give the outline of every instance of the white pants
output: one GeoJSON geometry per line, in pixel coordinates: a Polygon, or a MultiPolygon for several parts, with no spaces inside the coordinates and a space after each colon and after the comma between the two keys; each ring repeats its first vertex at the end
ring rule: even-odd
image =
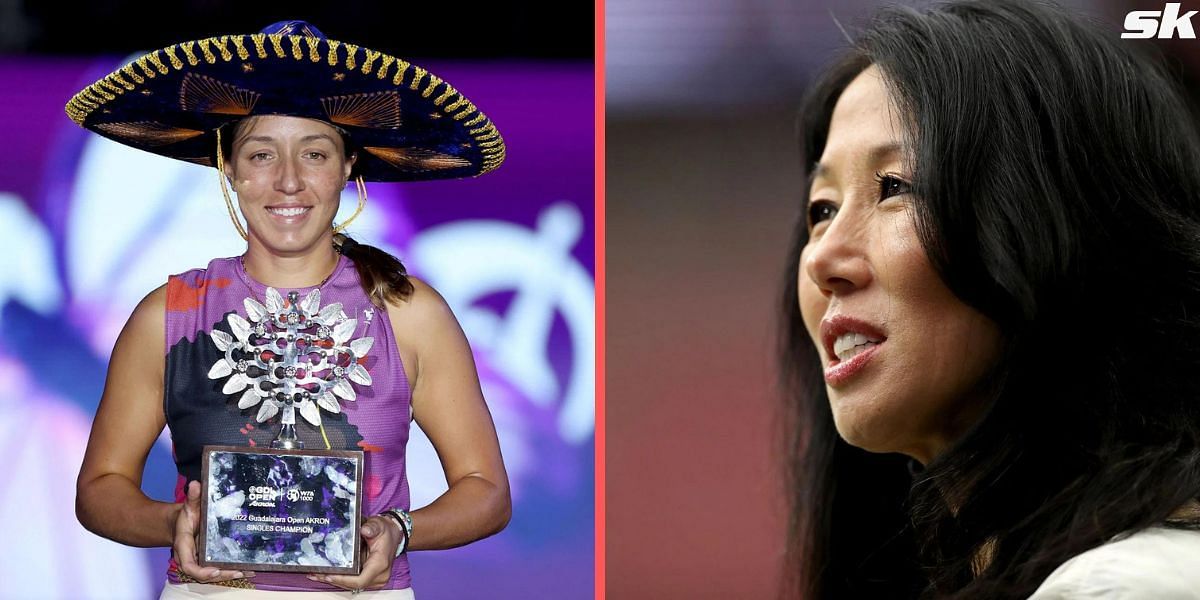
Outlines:
{"type": "Polygon", "coordinates": [[[370,590],[361,592],[355,595],[348,591],[275,591],[242,589],[210,584],[194,583],[172,584],[167,582],[158,600],[378,600],[416,600],[412,588],[393,590],[370,590]]]}

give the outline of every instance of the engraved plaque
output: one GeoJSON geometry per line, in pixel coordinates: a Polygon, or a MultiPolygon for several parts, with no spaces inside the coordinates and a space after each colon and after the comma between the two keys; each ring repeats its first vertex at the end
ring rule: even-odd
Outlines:
{"type": "Polygon", "coordinates": [[[339,574],[359,574],[362,563],[359,526],[362,508],[363,453],[359,451],[266,449],[235,446],[205,446],[202,459],[201,529],[199,536],[199,561],[202,565],[228,569],[258,571],[284,571],[339,574]]]}

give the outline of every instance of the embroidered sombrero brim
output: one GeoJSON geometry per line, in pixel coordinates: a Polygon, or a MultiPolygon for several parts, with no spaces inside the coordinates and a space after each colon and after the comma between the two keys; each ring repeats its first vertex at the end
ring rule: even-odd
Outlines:
{"type": "Polygon", "coordinates": [[[165,156],[212,167],[216,144],[215,130],[225,123],[248,116],[272,114],[307,117],[331,122],[346,130],[358,151],[357,173],[372,181],[406,181],[477,176],[497,168],[505,158],[505,143],[491,121],[451,85],[420,67],[380,52],[324,38],[314,27],[294,22],[280,32],[222,36],[181,43],[143,55],[79,92],[66,105],[66,113],[78,124],[114,141],[165,156]],[[287,34],[298,30],[306,35],[287,34]]]}

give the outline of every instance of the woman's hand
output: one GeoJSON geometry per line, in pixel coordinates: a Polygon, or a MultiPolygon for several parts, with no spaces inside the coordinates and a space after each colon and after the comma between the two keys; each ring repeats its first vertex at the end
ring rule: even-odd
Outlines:
{"type": "Polygon", "coordinates": [[[224,570],[213,567],[203,567],[198,564],[196,548],[196,536],[200,526],[200,484],[196,480],[188,483],[185,502],[181,506],[176,520],[174,541],[172,550],[175,557],[179,572],[201,583],[213,583],[253,577],[255,572],[224,570]]]}
{"type": "Polygon", "coordinates": [[[361,527],[362,539],[367,546],[368,552],[359,575],[355,576],[309,574],[308,579],[316,581],[320,581],[352,591],[360,591],[366,589],[382,589],[387,583],[391,575],[391,569],[397,549],[402,541],[404,534],[399,524],[391,517],[376,515],[366,520],[361,527]]]}

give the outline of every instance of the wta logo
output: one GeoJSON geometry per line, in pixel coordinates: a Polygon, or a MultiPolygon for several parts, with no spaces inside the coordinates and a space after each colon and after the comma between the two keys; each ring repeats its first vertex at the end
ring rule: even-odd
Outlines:
{"type": "Polygon", "coordinates": [[[1180,3],[1167,3],[1162,11],[1132,11],[1127,14],[1124,24],[1125,32],[1121,34],[1122,38],[1144,39],[1151,38],[1168,39],[1176,37],[1183,39],[1195,39],[1196,35],[1192,25],[1191,19],[1198,11],[1192,10],[1180,15],[1180,3]]]}

